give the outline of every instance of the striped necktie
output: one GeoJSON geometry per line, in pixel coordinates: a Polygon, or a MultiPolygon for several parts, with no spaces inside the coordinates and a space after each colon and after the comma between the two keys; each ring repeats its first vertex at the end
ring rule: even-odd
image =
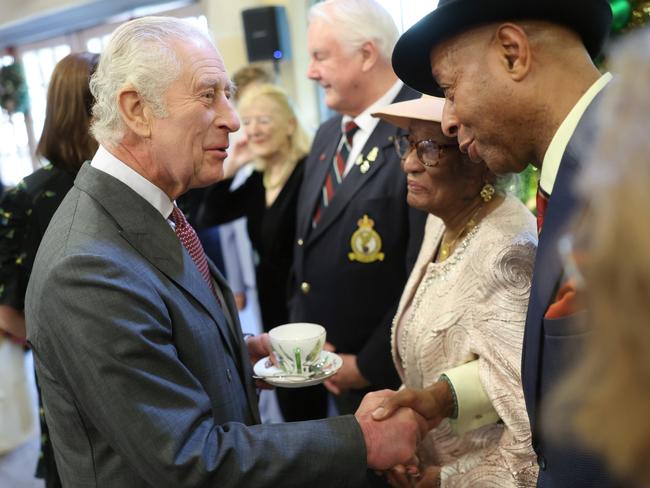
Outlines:
{"type": "Polygon", "coordinates": [[[315,212],[313,219],[313,226],[315,227],[320,219],[322,213],[332,200],[335,192],[343,180],[347,161],[352,147],[352,140],[359,127],[354,121],[348,121],[345,125],[343,134],[336,153],[333,159],[322,190],[321,200],[315,212]]]}
{"type": "Polygon", "coordinates": [[[536,202],[537,224],[538,234],[541,234],[544,219],[546,210],[549,202],[549,197],[539,184],[536,197],[536,202]]]}
{"type": "Polygon", "coordinates": [[[186,219],[182,211],[175,205],[170,218],[175,225],[175,232],[195,264],[206,283],[221,306],[210,272],[205,252],[194,229],[186,219]]]}

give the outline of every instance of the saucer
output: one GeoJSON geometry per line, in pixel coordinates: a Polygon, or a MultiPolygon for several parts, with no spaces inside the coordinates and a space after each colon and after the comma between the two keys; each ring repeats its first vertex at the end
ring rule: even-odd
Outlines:
{"type": "Polygon", "coordinates": [[[328,378],[337,372],[342,365],[342,358],[333,352],[322,351],[319,362],[323,364],[321,371],[308,377],[302,377],[299,375],[290,375],[272,364],[268,356],[259,360],[254,366],[254,372],[256,376],[260,377],[266,382],[273,386],[289,388],[298,388],[310,386],[322,383],[328,378]],[[281,376],[284,374],[288,376],[281,376]]]}

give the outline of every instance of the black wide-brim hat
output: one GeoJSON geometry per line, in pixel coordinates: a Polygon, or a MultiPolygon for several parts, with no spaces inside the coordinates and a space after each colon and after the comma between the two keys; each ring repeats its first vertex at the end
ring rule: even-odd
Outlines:
{"type": "Polygon", "coordinates": [[[393,51],[392,60],[393,69],[399,78],[411,87],[423,93],[442,97],[440,88],[432,77],[430,62],[430,55],[432,48],[441,42],[465,31],[484,24],[503,21],[532,20],[542,20],[565,26],[579,34],[590,56],[594,58],[600,54],[609,33],[612,19],[612,10],[607,0],[440,0],[437,9],[427,15],[403,34],[399,39],[393,51]]]}

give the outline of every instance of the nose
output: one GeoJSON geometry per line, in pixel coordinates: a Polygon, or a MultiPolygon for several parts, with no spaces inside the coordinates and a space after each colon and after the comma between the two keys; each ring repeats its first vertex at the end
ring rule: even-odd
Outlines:
{"type": "Polygon", "coordinates": [[[443,133],[448,137],[458,137],[459,123],[453,104],[446,99],[443,107],[443,111],[441,125],[443,133]]]}
{"type": "Polygon", "coordinates": [[[407,174],[419,173],[425,170],[424,166],[420,162],[416,151],[413,147],[406,156],[406,157],[402,159],[401,164],[403,172],[407,174]]]}
{"type": "Polygon", "coordinates": [[[314,60],[312,58],[309,63],[306,74],[308,78],[312,80],[316,80],[319,79],[319,74],[317,69],[316,69],[314,60]]]}
{"type": "Polygon", "coordinates": [[[238,116],[232,104],[228,99],[226,102],[223,116],[216,119],[218,126],[224,128],[229,132],[236,132],[240,127],[240,121],[238,116]]]}

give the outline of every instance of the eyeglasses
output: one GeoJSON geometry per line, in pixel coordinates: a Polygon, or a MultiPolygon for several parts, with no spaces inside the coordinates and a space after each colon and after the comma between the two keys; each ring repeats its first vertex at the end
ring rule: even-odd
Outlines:
{"type": "Polygon", "coordinates": [[[264,116],[250,117],[242,117],[241,120],[243,126],[249,126],[254,120],[258,124],[263,126],[267,126],[273,122],[273,118],[269,114],[264,116]]]}
{"type": "Polygon", "coordinates": [[[457,148],[458,144],[439,144],[430,139],[427,139],[413,142],[408,134],[402,134],[393,138],[395,149],[399,157],[404,161],[413,149],[415,149],[420,163],[426,167],[432,167],[438,165],[445,148],[453,147],[457,148]]]}

